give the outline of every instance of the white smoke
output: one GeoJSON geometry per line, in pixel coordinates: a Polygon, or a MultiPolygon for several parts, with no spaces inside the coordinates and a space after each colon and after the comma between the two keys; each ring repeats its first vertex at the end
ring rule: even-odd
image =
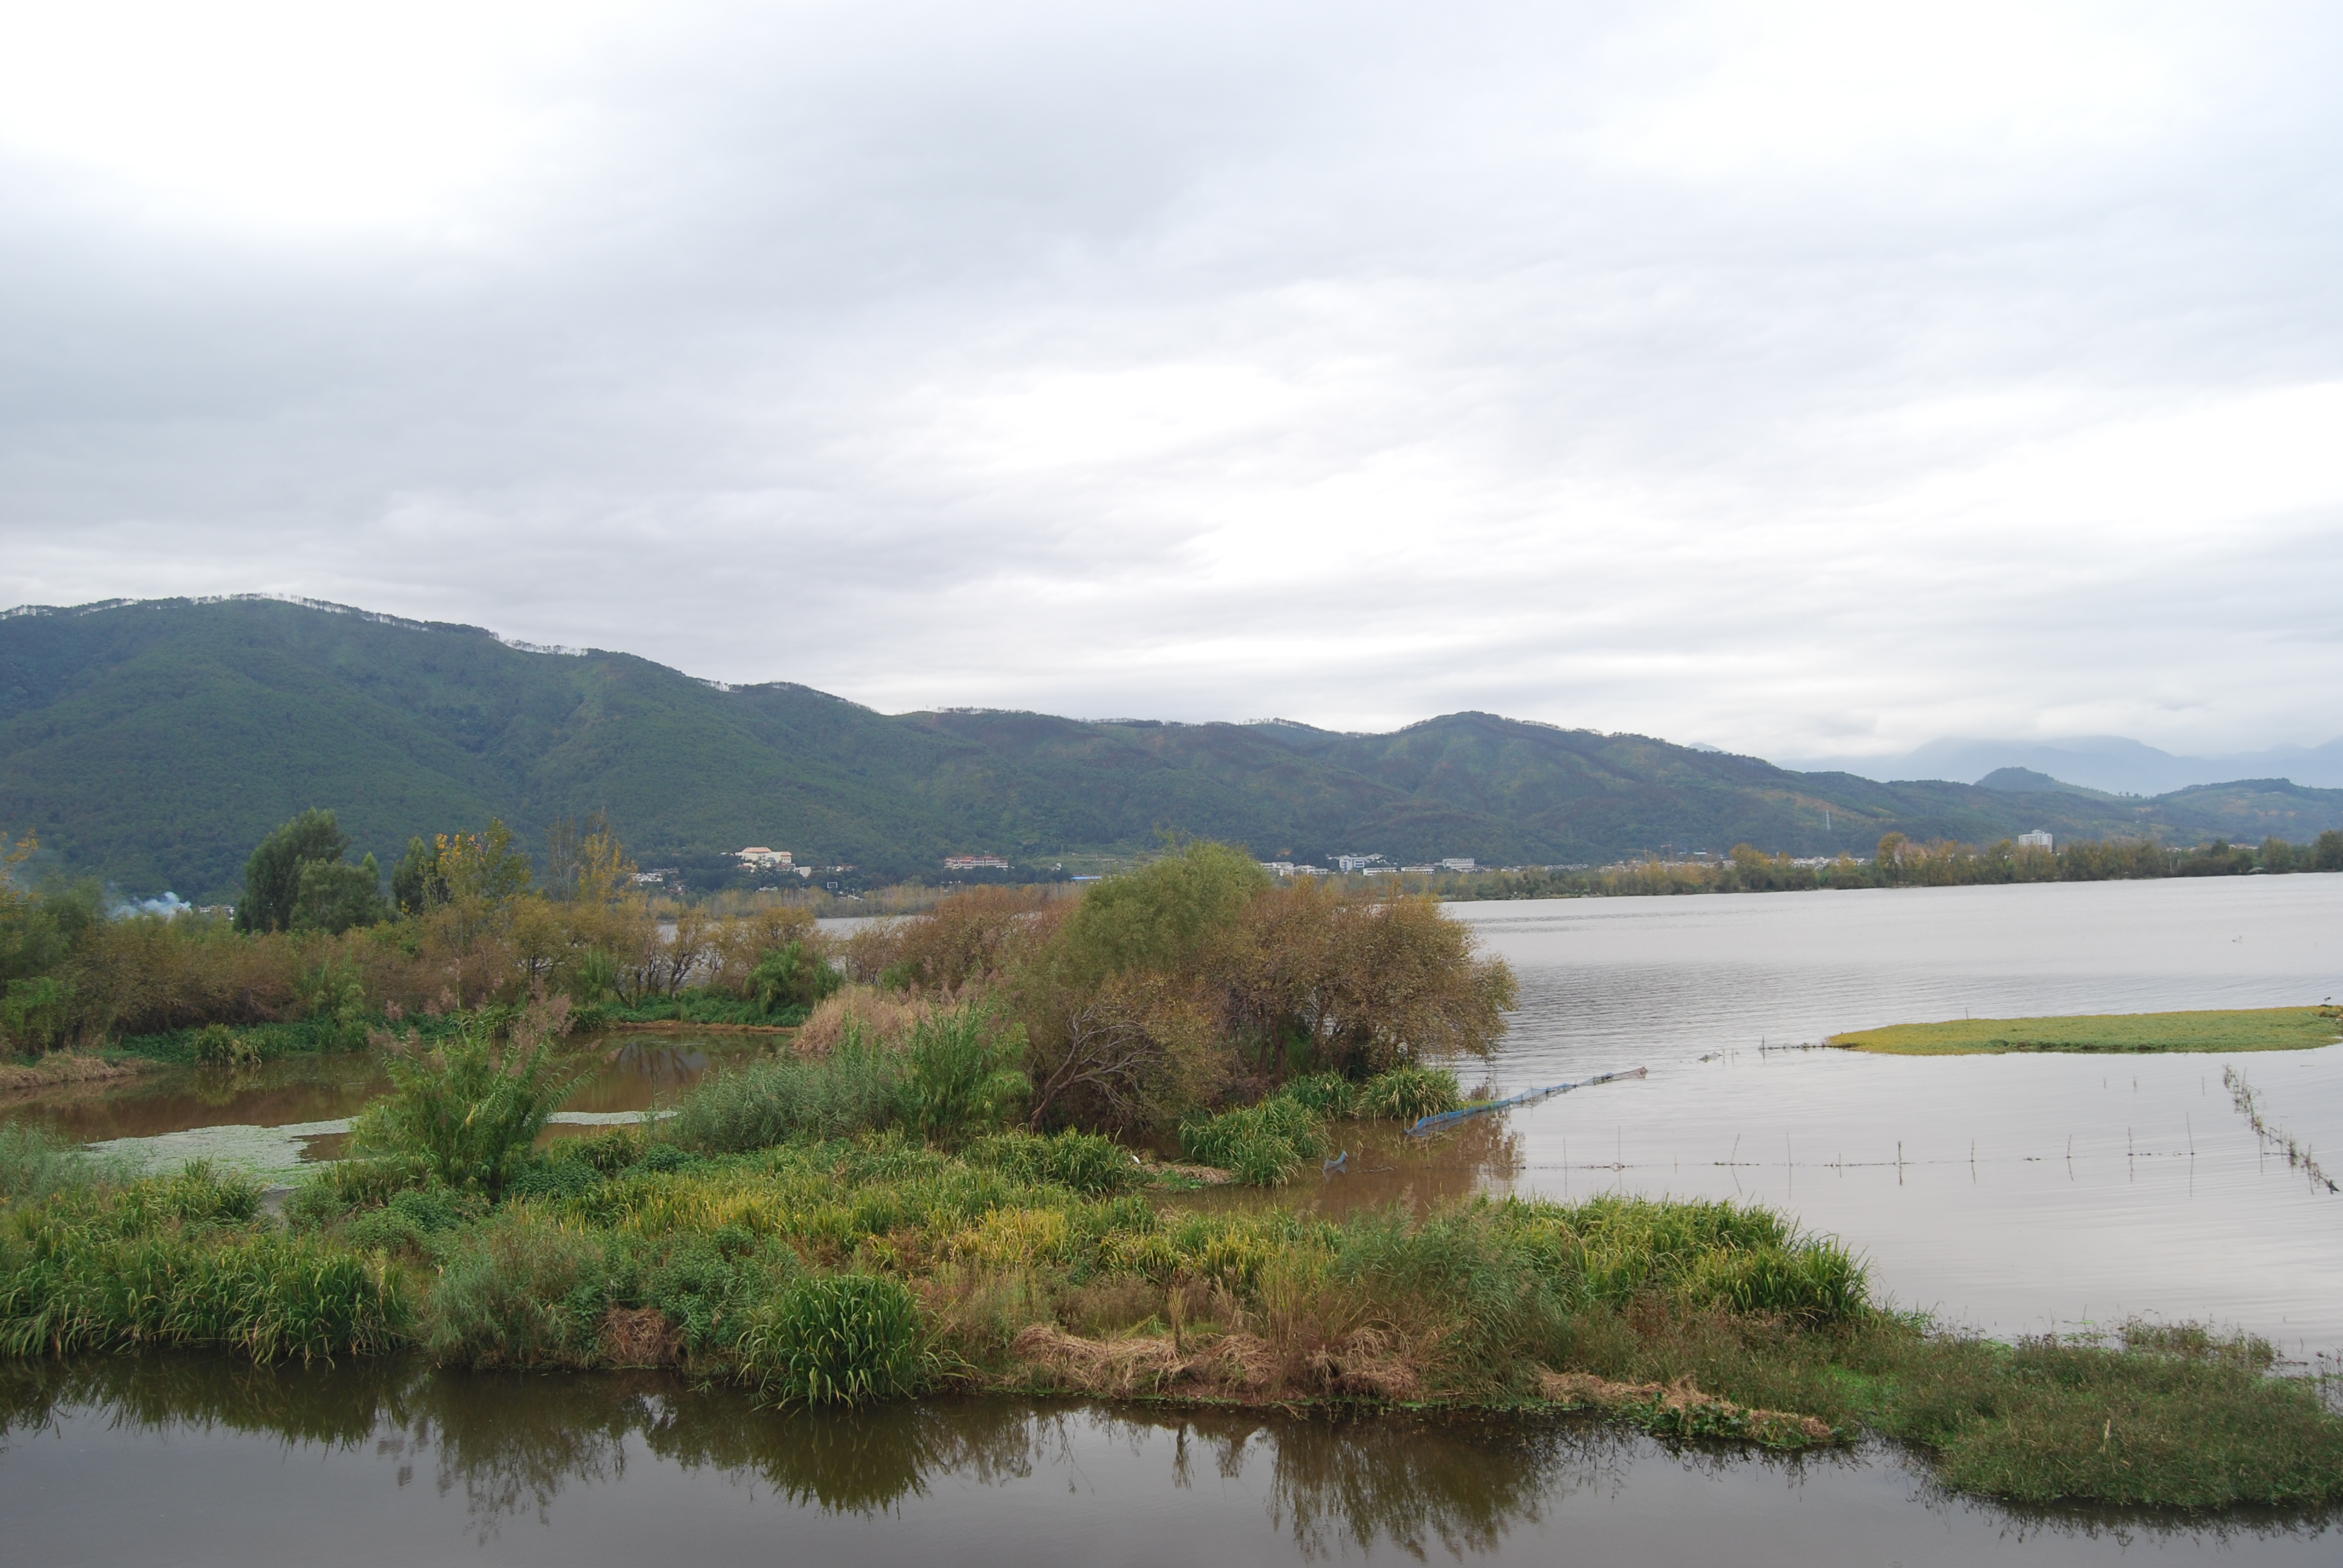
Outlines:
{"type": "Polygon", "coordinates": [[[172,918],[195,910],[197,907],[180,900],[175,891],[167,890],[158,897],[143,900],[121,901],[109,910],[109,916],[116,920],[145,914],[172,918]]]}

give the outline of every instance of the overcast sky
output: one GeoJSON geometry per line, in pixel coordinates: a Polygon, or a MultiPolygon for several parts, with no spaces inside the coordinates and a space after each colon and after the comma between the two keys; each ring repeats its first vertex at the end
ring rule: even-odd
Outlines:
{"type": "Polygon", "coordinates": [[[2330,5],[616,5],[0,3],[0,604],[266,590],[485,626],[537,642],[627,648],[709,678],[800,680],[890,710],[951,704],[1382,729],[1465,707],[1781,756],[1897,750],[1936,735],[2123,733],[2179,751],[2328,740],[2343,722],[2343,11],[2330,5]]]}

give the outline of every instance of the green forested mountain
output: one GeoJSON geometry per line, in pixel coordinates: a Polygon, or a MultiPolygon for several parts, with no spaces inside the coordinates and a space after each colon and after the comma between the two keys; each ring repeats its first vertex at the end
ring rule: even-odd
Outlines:
{"type": "Polygon", "coordinates": [[[1757,759],[1471,713],[1444,715],[1387,735],[1350,735],[1292,725],[1085,723],[1032,714],[963,710],[890,716],[788,682],[726,689],[627,654],[531,651],[475,628],[266,599],[119,603],[0,615],[0,829],[35,829],[68,868],[105,875],[127,893],[232,897],[245,855],[269,828],[311,805],[335,808],[355,845],[389,860],[410,835],[507,819],[532,844],[554,819],[604,809],[642,862],[714,866],[721,852],[757,842],[884,877],[935,872],[945,853],[990,850],[1017,859],[1145,847],[1167,830],[1237,839],[1265,857],[1318,859],[1353,849],[1411,859],[1469,854],[1488,864],[1599,862],[1665,846],[1865,852],[1885,830],[1981,842],[2036,827],[2077,837],[2155,829],[2169,839],[2308,837],[2343,824],[2343,793],[2268,780],[2205,787],[2141,801],[2022,780],[2018,790],[1788,772],[1757,759]]]}

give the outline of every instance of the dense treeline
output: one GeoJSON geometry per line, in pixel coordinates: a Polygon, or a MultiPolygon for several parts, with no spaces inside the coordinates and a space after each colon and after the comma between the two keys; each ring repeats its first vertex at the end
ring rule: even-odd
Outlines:
{"type": "Polygon", "coordinates": [[[903,1046],[930,1016],[957,1010],[981,1021],[976,1072],[1015,1077],[1017,1116],[1037,1127],[1167,1128],[1200,1108],[1254,1100],[1294,1077],[1331,1074],[1359,1081],[1423,1058],[1486,1051],[1502,1032],[1514,990],[1504,965],[1475,957],[1472,933],[1423,896],[1370,899],[1319,885],[1282,886],[1235,848],[1194,842],[1073,900],[1052,889],[979,888],[834,943],[801,908],[769,907],[726,914],[705,907],[653,904],[606,822],[557,825],[539,871],[502,825],[412,842],[385,886],[371,860],[353,867],[332,813],[311,811],[277,829],[253,853],[236,916],[107,914],[91,886],[0,890],[0,1041],[20,1055],[132,1040],[147,1054],[245,1059],[292,1048],[350,1047],[431,1020],[563,999],[568,1026],[666,1019],[707,1023],[799,1023],[806,1050],[821,1055],[849,1034],[879,1047],[903,1046]]]}
{"type": "Polygon", "coordinates": [[[1747,843],[1736,845],[1726,859],[1715,862],[1647,860],[1612,867],[1581,869],[1537,869],[1482,875],[1443,886],[1443,896],[1460,900],[1501,900],[1580,896],[1625,896],[2127,879],[2343,870],[2343,831],[2328,830],[2307,846],[2271,837],[2257,847],[2216,840],[2192,848],[2172,848],[2151,839],[2075,841],[2054,849],[2001,840],[1983,848],[1947,840],[1920,843],[1897,831],[1882,838],[1875,857],[1861,859],[1844,854],[1830,862],[1801,864],[1786,854],[1769,854],[1747,843]]]}
{"type": "MultiPolygon", "coordinates": [[[[784,907],[721,916],[687,910],[671,917],[634,889],[625,851],[600,823],[555,828],[542,877],[501,824],[413,843],[385,888],[372,859],[352,867],[331,812],[310,812],[272,833],[251,858],[248,892],[234,916],[110,912],[100,890],[89,882],[26,890],[0,878],[0,1046],[22,1055],[139,1038],[161,1055],[232,1047],[220,1030],[249,1030],[268,1049],[363,1044],[370,1029],[558,994],[569,998],[580,1018],[683,1016],[710,1022],[787,1021],[835,987],[834,970],[818,960],[813,916],[784,907]]],[[[27,839],[8,849],[19,865],[34,848],[27,839]]]]}

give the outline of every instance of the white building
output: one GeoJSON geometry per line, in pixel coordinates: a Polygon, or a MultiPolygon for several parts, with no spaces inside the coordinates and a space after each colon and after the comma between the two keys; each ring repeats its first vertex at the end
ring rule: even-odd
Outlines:
{"type": "Polygon", "coordinates": [[[2047,850],[2055,849],[2054,836],[2047,831],[2035,830],[2023,833],[2017,837],[2016,843],[2021,849],[2036,848],[2047,850]]]}
{"type": "Polygon", "coordinates": [[[1369,867],[1382,863],[1384,859],[1383,855],[1379,854],[1346,854],[1336,857],[1338,869],[1345,875],[1366,870],[1369,867]]]}
{"type": "Polygon", "coordinates": [[[944,858],[943,865],[946,871],[968,871],[985,869],[1006,870],[1011,869],[1010,861],[993,854],[949,856],[944,858]]]}
{"type": "Polygon", "coordinates": [[[777,850],[762,846],[753,846],[735,852],[735,857],[748,869],[790,869],[793,861],[793,853],[786,850],[777,850]]]}
{"type": "Polygon", "coordinates": [[[1451,872],[1468,873],[1475,871],[1475,860],[1472,858],[1450,858],[1442,859],[1439,863],[1441,869],[1451,872]]]}

